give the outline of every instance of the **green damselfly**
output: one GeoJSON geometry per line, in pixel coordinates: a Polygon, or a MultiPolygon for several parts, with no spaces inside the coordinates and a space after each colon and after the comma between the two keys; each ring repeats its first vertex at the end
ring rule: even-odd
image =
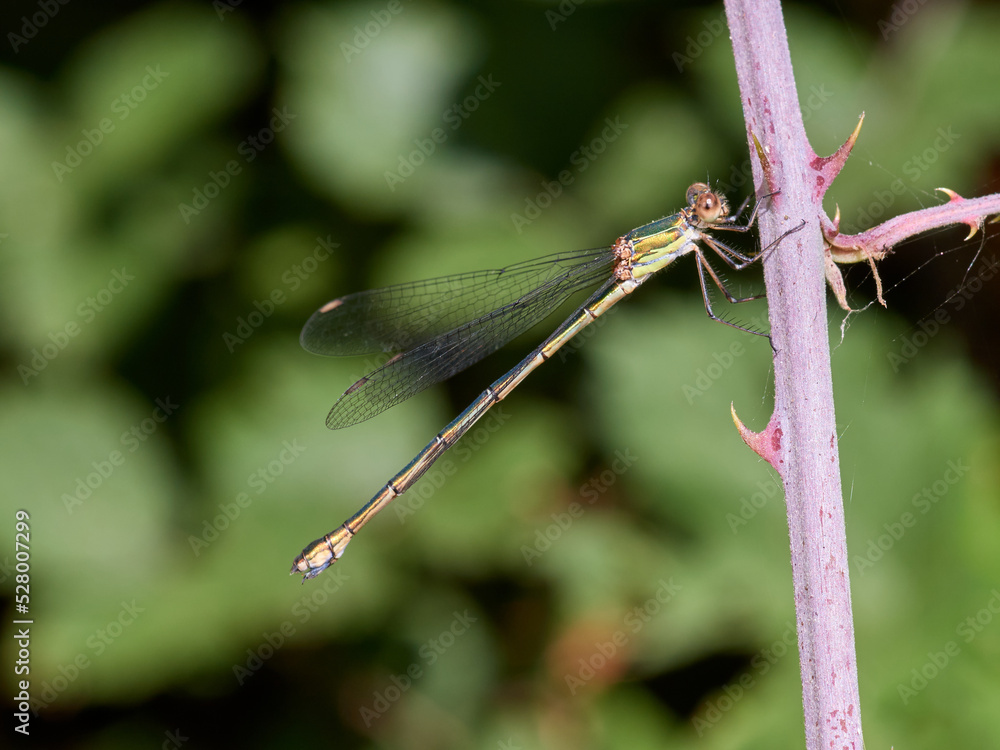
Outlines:
{"type": "Polygon", "coordinates": [[[687,206],[676,213],[630,231],[609,247],[553,255],[495,270],[454,275],[357,293],[333,300],[318,310],[303,327],[300,344],[311,353],[332,356],[393,352],[387,363],[349,387],[329,412],[326,425],[334,430],[364,421],[480,361],[552,313],[571,294],[604,282],[557,330],[509,372],[491,385],[353,516],[334,531],[311,543],[295,560],[291,571],[312,579],[339,559],[352,537],[386,505],[409,488],[495,404],[502,400],[531,372],[589,324],[656,273],[686,254],[695,255],[706,312],[712,319],[752,333],[760,333],[718,318],[712,309],[707,282],[710,278],[732,304],[760,297],[734,297],[706,259],[702,244],[712,249],[729,267],[740,271],[765,254],[746,255],[709,236],[704,230],[748,231],[756,219],[758,203],[745,226],[737,223],[749,200],[731,217],[726,199],[704,183],[695,183],[687,190],[687,206]]]}

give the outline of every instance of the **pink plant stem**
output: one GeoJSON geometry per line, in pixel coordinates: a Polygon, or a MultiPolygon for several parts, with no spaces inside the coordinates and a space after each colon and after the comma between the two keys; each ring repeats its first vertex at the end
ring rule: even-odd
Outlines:
{"type": "Polygon", "coordinates": [[[783,479],[788,517],[805,720],[806,747],[813,750],[863,749],[845,530],[827,327],[823,232],[820,223],[822,197],[850,148],[826,160],[818,158],[808,143],[801,118],[784,24],[778,0],[725,0],[747,129],[759,142],[766,161],[762,165],[753,138],[749,137],[756,184],[761,195],[780,190],[759,218],[762,247],[804,221],[804,228],[784,238],[764,263],[772,338],[775,349],[775,409],[766,431],[757,436],[742,428],[746,441],[773,465],[783,479]]]}

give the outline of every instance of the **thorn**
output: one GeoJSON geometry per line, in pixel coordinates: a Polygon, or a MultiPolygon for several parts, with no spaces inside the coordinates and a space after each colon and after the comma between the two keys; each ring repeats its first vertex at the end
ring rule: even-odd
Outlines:
{"type": "Polygon", "coordinates": [[[858,123],[855,128],[845,145],[850,144],[849,150],[852,149],[858,138],[860,133],[861,128],[863,124],[865,116],[864,110],[860,115],[858,123]]]}
{"type": "Polygon", "coordinates": [[[770,168],[769,160],[763,148],[755,134],[751,130],[751,137],[752,137],[756,152],[761,163],[762,168],[766,171],[770,168]]]}
{"type": "Polygon", "coordinates": [[[819,175],[818,179],[820,183],[820,195],[824,194],[832,182],[843,168],[858,138],[866,114],[862,112],[857,125],[852,133],[836,152],[827,157],[817,158],[813,161],[813,167],[819,175]]]}
{"type": "Polygon", "coordinates": [[[773,467],[780,475],[783,462],[781,448],[782,430],[776,422],[773,414],[767,427],[760,433],[754,432],[745,426],[736,414],[734,405],[731,401],[731,414],[735,425],[745,443],[756,453],[773,467]]]}
{"type": "MultiPolygon", "coordinates": [[[[978,232],[982,225],[982,218],[970,219],[960,220],[970,227],[970,231],[965,240],[969,240],[978,232]]],[[[949,203],[961,203],[965,201],[957,192],[947,188],[940,187],[935,189],[946,194],[949,198],[949,203]]]]}
{"type": "Polygon", "coordinates": [[[753,141],[756,153],[760,162],[764,177],[768,185],[768,189],[772,194],[778,192],[773,180],[770,161],[766,153],[755,134],[751,131],[750,135],[753,141]]]}
{"type": "Polygon", "coordinates": [[[821,213],[820,218],[821,230],[828,245],[833,245],[835,239],[839,234],[841,219],[841,214],[839,204],[835,204],[836,208],[835,215],[832,220],[827,217],[825,213],[821,213]]]}

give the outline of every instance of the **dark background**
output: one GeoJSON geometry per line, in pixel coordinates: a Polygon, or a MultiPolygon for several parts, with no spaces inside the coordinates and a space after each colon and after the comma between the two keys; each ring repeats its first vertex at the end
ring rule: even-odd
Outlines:
{"type": "MultiPolygon", "coordinates": [[[[547,332],[540,329],[445,384],[351,430],[327,432],[322,420],[339,393],[381,361],[320,359],[300,350],[297,333],[311,312],[336,295],[401,281],[504,265],[547,253],[603,245],[631,228],[678,210],[690,182],[710,179],[737,204],[751,193],[746,139],[722,5],[622,2],[207,4],[7,3],[0,12],[0,316],[0,400],[5,538],[13,540],[15,510],[31,514],[31,744],[56,747],[285,747],[319,741],[341,747],[799,747],[803,732],[785,518],[776,477],[741,443],[728,415],[730,401],[751,428],[767,424],[771,387],[767,342],[707,320],[690,262],[650,284],[537,373],[362,534],[338,565],[304,586],[285,574],[298,550],[351,514],[443,426],[547,332]]],[[[955,228],[901,247],[880,266],[888,303],[845,318],[831,298],[830,319],[863,712],[869,747],[987,746],[997,734],[1000,697],[998,378],[996,245],[955,228]]],[[[991,3],[786,4],[790,46],[807,131],[818,154],[832,153],[867,112],[857,149],[826,201],[852,231],[942,199],[940,185],[970,196],[996,192],[1000,135],[996,51],[1000,14],[991,3]]],[[[3,545],[4,664],[14,665],[14,549],[3,545]]],[[[869,270],[853,267],[846,277],[857,309],[875,298],[869,270]]],[[[756,303],[724,314],[753,326],[767,310],[756,303]]],[[[759,270],[731,277],[735,291],[759,291],[759,270]]],[[[5,692],[17,694],[12,665],[4,671],[5,692]]]]}

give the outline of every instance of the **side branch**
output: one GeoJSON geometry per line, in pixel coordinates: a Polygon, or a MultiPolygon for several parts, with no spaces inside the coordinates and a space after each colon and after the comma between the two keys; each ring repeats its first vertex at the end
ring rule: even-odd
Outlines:
{"type": "Polygon", "coordinates": [[[825,267],[826,278],[841,308],[848,312],[852,310],[846,299],[846,287],[838,264],[869,262],[875,281],[878,301],[885,307],[881,281],[875,262],[886,257],[893,247],[905,239],[932,229],[963,223],[971,227],[966,240],[973,237],[981,228],[986,217],[1000,213],[1000,193],[968,200],[947,188],[937,188],[950,197],[947,203],[897,216],[864,232],[852,235],[839,234],[840,215],[839,210],[832,221],[821,213],[820,218],[822,231],[826,242],[825,267]]]}
{"type": "Polygon", "coordinates": [[[963,198],[953,191],[946,188],[937,188],[949,196],[947,203],[897,216],[861,233],[849,235],[839,233],[839,214],[832,220],[826,219],[823,223],[823,232],[835,262],[843,264],[879,260],[885,257],[893,246],[910,237],[932,229],[963,223],[971,228],[966,240],[972,238],[982,226],[988,216],[1000,214],[1000,193],[971,199],[963,198]]]}

